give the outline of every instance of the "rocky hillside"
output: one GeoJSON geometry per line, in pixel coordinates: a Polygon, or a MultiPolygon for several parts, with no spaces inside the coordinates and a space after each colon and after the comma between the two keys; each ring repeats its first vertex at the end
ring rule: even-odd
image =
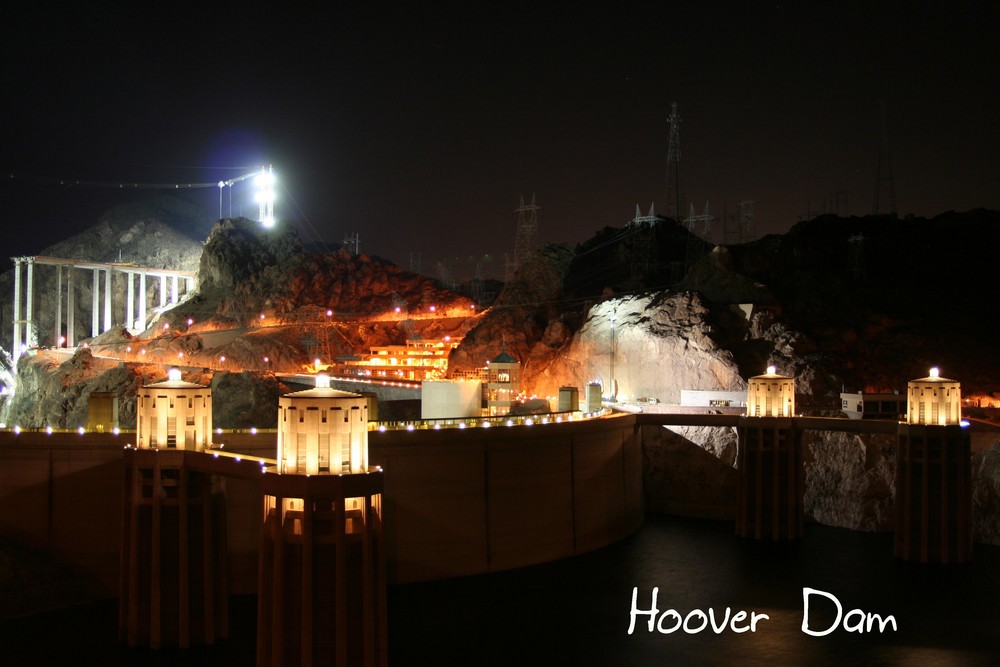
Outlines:
{"type": "MultiPolygon", "coordinates": [[[[12,398],[0,401],[0,421],[27,427],[74,427],[86,423],[87,399],[93,391],[114,391],[119,397],[121,427],[134,425],[136,391],[142,383],[159,380],[170,365],[182,366],[192,381],[223,384],[213,415],[216,427],[234,428],[274,424],[276,400],[282,388],[272,373],[298,373],[312,367],[317,357],[324,363],[380,345],[401,344],[413,337],[435,338],[464,335],[475,313],[471,300],[443,288],[428,279],[373,257],[338,252],[324,256],[304,252],[294,229],[265,230],[255,221],[239,219],[219,221],[198,251],[199,290],[157,318],[146,331],[134,336],[120,325],[92,339],[71,358],[64,353],[43,350],[21,358],[12,398]]],[[[106,227],[100,226],[92,235],[102,234],[106,227]]]]}
{"type": "Polygon", "coordinates": [[[990,335],[993,307],[988,288],[995,280],[992,255],[1000,244],[1000,213],[980,210],[963,214],[947,213],[931,220],[878,217],[840,219],[830,216],[799,224],[788,233],[733,247],[704,248],[678,240],[678,230],[663,220],[656,261],[637,274],[632,258],[634,231],[605,229],[593,240],[574,249],[552,247],[536,255],[452,356],[456,367],[472,366],[495,355],[505,335],[509,351],[522,361],[524,382],[536,393],[610,375],[611,316],[615,316],[615,374],[620,398],[651,396],[674,401],[680,389],[732,389],[770,363],[798,378],[803,408],[835,409],[842,386],[871,390],[900,390],[911,377],[923,377],[932,364],[962,381],[964,393],[986,396],[1000,392],[1000,338],[990,335]],[[669,267],[678,268],[680,248],[695,248],[699,258],[681,278],[671,281],[669,267]]]}

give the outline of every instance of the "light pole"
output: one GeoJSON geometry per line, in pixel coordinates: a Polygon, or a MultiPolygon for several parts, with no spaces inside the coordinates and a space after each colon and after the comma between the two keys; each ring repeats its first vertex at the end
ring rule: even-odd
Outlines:
{"type": "Polygon", "coordinates": [[[610,373],[609,396],[609,402],[615,402],[616,396],[614,374],[615,348],[615,333],[616,313],[612,313],[610,321],[611,325],[610,348],[610,373]]]}

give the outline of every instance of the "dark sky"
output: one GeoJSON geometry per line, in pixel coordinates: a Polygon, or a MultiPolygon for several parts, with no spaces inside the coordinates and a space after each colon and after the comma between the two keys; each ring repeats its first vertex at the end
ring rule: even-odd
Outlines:
{"type": "MultiPolygon", "coordinates": [[[[924,216],[979,207],[1000,208],[1000,132],[997,127],[1000,50],[998,10],[948,3],[931,10],[898,10],[839,2],[822,9],[772,4],[662,3],[597,7],[459,4],[443,6],[332,3],[319,13],[250,4],[135,3],[120,9],[19,10],[7,15],[3,48],[2,211],[7,255],[34,253],[57,239],[90,226],[108,207],[151,191],[58,185],[64,178],[97,183],[212,183],[273,164],[281,180],[276,215],[310,238],[336,244],[349,233],[358,232],[363,250],[407,265],[410,251],[420,252],[425,273],[442,257],[469,268],[469,256],[492,255],[489,272],[502,275],[503,255],[512,251],[519,195],[537,194],[542,241],[581,242],[606,225],[621,226],[633,216],[636,203],[663,211],[670,104],[677,101],[681,113],[682,184],[688,199],[718,215],[745,199],[754,200],[758,232],[784,231],[808,210],[819,211],[838,189],[846,192],[851,215],[871,212],[876,175],[879,99],[885,99],[898,212],[924,216]]],[[[218,217],[218,189],[179,192],[218,217]]],[[[234,213],[257,214],[249,184],[233,189],[234,213]]]]}

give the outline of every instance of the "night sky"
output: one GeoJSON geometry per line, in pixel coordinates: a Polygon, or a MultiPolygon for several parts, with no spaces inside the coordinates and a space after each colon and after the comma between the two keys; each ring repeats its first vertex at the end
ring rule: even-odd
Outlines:
{"type": "MultiPolygon", "coordinates": [[[[362,250],[408,266],[410,252],[419,252],[425,273],[441,258],[471,267],[470,258],[489,254],[488,273],[502,275],[503,253],[512,253],[518,197],[537,195],[542,241],[581,242],[606,225],[621,226],[652,202],[663,212],[670,104],[680,105],[683,190],[688,200],[716,215],[754,199],[758,232],[783,232],[808,211],[820,211],[837,190],[846,191],[849,214],[870,213],[876,176],[879,100],[885,99],[899,215],[931,216],[949,210],[1000,208],[1000,135],[996,121],[1000,58],[998,9],[950,4],[917,13],[833,2],[825,11],[774,3],[725,6],[714,3],[544,7],[458,3],[445,7],[333,3],[320,13],[251,4],[134,4],[114,11],[81,4],[67,10],[8,10],[3,44],[2,209],[6,256],[35,253],[59,238],[83,230],[113,205],[156,192],[98,186],[121,183],[216,183],[272,164],[281,179],[276,214],[284,223],[298,226],[305,239],[335,246],[349,233],[358,232],[362,250]],[[93,185],[59,185],[76,179],[93,185]]],[[[174,191],[205,208],[207,220],[219,217],[218,188],[174,191]]],[[[233,212],[257,216],[250,185],[233,188],[233,212]]]]}

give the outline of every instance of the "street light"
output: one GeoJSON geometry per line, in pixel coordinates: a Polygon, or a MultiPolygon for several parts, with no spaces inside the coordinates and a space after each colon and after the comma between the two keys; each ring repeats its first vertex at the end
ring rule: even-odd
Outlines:
{"type": "Polygon", "coordinates": [[[614,402],[616,396],[614,374],[615,346],[615,333],[616,313],[612,313],[610,321],[611,325],[610,354],[610,374],[609,397],[609,402],[614,402]]]}

